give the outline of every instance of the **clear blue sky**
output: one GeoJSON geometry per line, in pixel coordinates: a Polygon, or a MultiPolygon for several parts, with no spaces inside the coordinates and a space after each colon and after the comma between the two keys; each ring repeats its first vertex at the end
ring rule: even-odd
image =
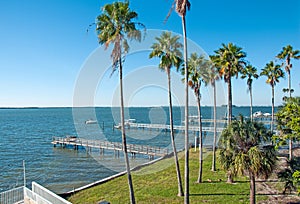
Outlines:
{"type": "MultiPolygon", "coordinates": [[[[0,4],[0,24],[1,28],[0,37],[0,107],[49,106],[72,106],[75,85],[83,65],[94,50],[99,47],[93,27],[88,34],[86,30],[89,24],[95,22],[96,16],[100,14],[100,6],[113,1],[87,0],[25,0],[2,0],[0,4]]],[[[277,1],[271,0],[263,0],[241,1],[235,0],[221,1],[191,0],[192,6],[187,15],[187,33],[189,38],[203,48],[207,54],[211,54],[220,47],[221,43],[232,42],[243,48],[247,55],[247,59],[260,70],[279,53],[283,46],[290,44],[296,49],[300,49],[300,0],[277,1]]],[[[173,0],[154,0],[150,1],[130,0],[131,7],[139,14],[139,20],[149,29],[171,30],[181,34],[181,21],[177,14],[173,12],[167,23],[163,23],[173,0]]],[[[130,105],[167,105],[167,97],[158,85],[143,89],[139,89],[128,95],[130,105]]],[[[100,82],[95,96],[95,106],[112,106],[112,94],[115,90],[117,75],[109,79],[100,82]],[[104,90],[101,84],[105,83],[104,90]]],[[[255,105],[271,105],[271,88],[265,82],[265,78],[260,78],[253,83],[255,105]]],[[[248,95],[245,81],[239,79],[233,81],[233,103],[239,105],[248,105],[248,95]]],[[[300,96],[300,62],[292,61],[293,65],[292,74],[292,83],[296,95],[300,96]]],[[[282,96],[282,88],[288,86],[285,78],[276,88],[276,96],[275,103],[280,105],[282,96]]],[[[155,76],[151,74],[147,76],[142,75],[133,79],[138,82],[148,78],[158,79],[158,77],[164,77],[163,73],[159,73],[155,76]]],[[[135,62],[129,59],[128,63],[129,71],[144,66],[139,62],[135,62]]],[[[203,88],[203,105],[211,105],[206,90],[203,88]]],[[[226,86],[223,82],[219,85],[226,91],[226,86]]]]}

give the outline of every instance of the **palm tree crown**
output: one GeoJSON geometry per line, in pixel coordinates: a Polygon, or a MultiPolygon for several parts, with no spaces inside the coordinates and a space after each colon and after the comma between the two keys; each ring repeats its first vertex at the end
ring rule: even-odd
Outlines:
{"type": "Polygon", "coordinates": [[[287,46],[282,48],[282,50],[276,57],[280,59],[286,59],[286,64],[285,68],[288,73],[289,73],[292,67],[292,63],[291,65],[290,61],[292,58],[295,59],[300,59],[300,51],[298,50],[293,50],[293,47],[291,45],[287,45],[287,46]]]}
{"type": "Polygon", "coordinates": [[[223,44],[222,43],[222,47],[218,50],[214,51],[216,55],[212,55],[211,57],[217,67],[219,71],[220,77],[224,77],[225,82],[228,82],[232,76],[236,75],[237,76],[240,71],[241,71],[245,64],[244,58],[246,57],[246,53],[242,51],[242,48],[237,46],[232,43],[227,44],[229,45],[223,44]]]}
{"type": "Polygon", "coordinates": [[[181,50],[183,46],[179,41],[178,43],[178,41],[180,37],[178,36],[172,36],[171,32],[163,32],[161,36],[155,38],[157,42],[155,42],[152,46],[151,45],[152,51],[149,56],[151,58],[155,57],[159,57],[161,59],[160,61],[159,68],[163,69],[167,72],[173,66],[175,66],[178,70],[182,62],[182,54],[181,50]]]}
{"type": "Polygon", "coordinates": [[[292,90],[291,85],[291,78],[290,74],[292,66],[291,61],[291,59],[300,59],[300,51],[298,50],[293,50],[293,47],[291,45],[287,45],[285,48],[284,46],[282,50],[276,57],[283,60],[285,59],[286,61],[285,69],[288,75],[288,87],[289,97],[291,97],[292,90]]]}
{"type": "MultiPolygon", "coordinates": [[[[195,93],[198,93],[200,91],[199,89],[202,81],[203,82],[207,84],[207,81],[204,80],[203,76],[206,76],[208,72],[208,60],[204,58],[206,57],[203,55],[198,56],[197,53],[192,53],[188,61],[188,70],[189,82],[189,86],[193,89],[195,93]]],[[[184,74],[184,70],[182,70],[183,75],[184,74]]]]}
{"type": "Polygon", "coordinates": [[[248,88],[250,91],[252,87],[253,78],[256,79],[260,76],[257,73],[257,69],[251,65],[249,64],[242,70],[242,74],[241,78],[243,79],[247,78],[247,82],[248,88]]]}
{"type": "Polygon", "coordinates": [[[141,31],[137,29],[137,26],[145,27],[142,24],[133,20],[139,15],[135,12],[130,10],[129,6],[129,2],[113,2],[115,3],[105,5],[102,10],[102,14],[97,17],[96,29],[98,36],[98,40],[100,44],[105,44],[106,48],[112,43],[114,45],[113,50],[111,55],[113,62],[113,72],[119,67],[119,61],[122,57],[122,55],[127,53],[129,49],[129,45],[128,44],[127,39],[132,39],[136,40],[141,41],[141,35],[142,37],[141,31]]]}
{"type": "Polygon", "coordinates": [[[267,63],[265,67],[260,74],[262,76],[266,76],[267,78],[266,83],[271,85],[273,87],[277,84],[275,83],[279,83],[279,79],[285,76],[282,70],[280,65],[276,64],[275,65],[273,61],[269,61],[271,62],[267,63]]]}
{"type": "Polygon", "coordinates": [[[228,107],[227,105],[228,111],[228,122],[231,123],[232,115],[232,92],[231,77],[235,75],[237,77],[238,77],[238,73],[242,70],[245,65],[244,57],[245,58],[246,57],[246,53],[242,51],[242,48],[237,46],[232,43],[227,44],[229,45],[223,44],[222,43],[222,47],[215,51],[215,55],[210,56],[211,59],[214,63],[216,67],[217,67],[221,78],[224,77],[225,82],[228,84],[228,107]]]}

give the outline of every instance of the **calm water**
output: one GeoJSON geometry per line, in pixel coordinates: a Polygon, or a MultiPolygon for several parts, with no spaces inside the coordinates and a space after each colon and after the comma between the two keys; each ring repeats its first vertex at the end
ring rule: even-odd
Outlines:
{"type": "MultiPolygon", "coordinates": [[[[113,124],[119,123],[119,108],[39,108],[33,109],[0,109],[0,192],[10,189],[14,187],[23,185],[23,170],[22,163],[24,159],[26,163],[26,173],[27,185],[29,186],[32,180],[41,184],[57,193],[62,193],[101,179],[126,169],[123,164],[123,157],[115,158],[113,153],[107,150],[103,157],[95,150],[91,153],[87,154],[84,149],[77,151],[70,149],[54,148],[51,143],[53,136],[77,135],[82,138],[104,140],[121,142],[121,135],[119,130],[113,130],[113,124]],[[99,124],[91,124],[87,125],[83,122],[88,119],[97,119],[99,124]]],[[[157,146],[171,149],[170,142],[169,133],[157,131],[127,130],[128,143],[140,144],[153,146],[157,146]]],[[[126,109],[126,118],[135,118],[139,123],[168,124],[168,108],[162,107],[147,108],[132,108],[126,109]]],[[[184,108],[174,107],[174,123],[178,125],[182,124],[184,108]]],[[[131,159],[131,166],[135,166],[149,161],[146,156],[139,155],[136,159],[131,159]]],[[[234,115],[242,114],[249,116],[249,107],[236,107],[232,110],[234,115]]],[[[202,112],[202,118],[212,118],[212,108],[208,107],[203,107],[202,112]]],[[[176,142],[179,150],[183,148],[183,137],[182,133],[176,133],[176,142]]],[[[271,112],[271,107],[254,107],[254,111],[271,112]]],[[[218,108],[218,118],[224,117],[225,113],[225,108],[218,108]]],[[[212,144],[212,134],[208,134],[205,139],[206,144],[212,144]]],[[[196,115],[197,111],[195,107],[190,108],[191,115],[196,115]]],[[[195,133],[190,133],[191,143],[194,139],[195,133]]]]}

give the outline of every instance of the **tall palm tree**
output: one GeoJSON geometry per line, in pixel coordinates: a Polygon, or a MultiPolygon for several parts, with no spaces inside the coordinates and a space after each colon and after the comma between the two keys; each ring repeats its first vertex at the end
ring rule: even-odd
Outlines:
{"type": "MultiPolygon", "coordinates": [[[[202,76],[207,72],[208,67],[208,60],[206,60],[204,55],[202,55],[198,56],[197,53],[192,53],[188,61],[188,65],[189,85],[192,89],[194,92],[196,98],[198,111],[198,115],[199,135],[199,172],[197,181],[198,183],[202,183],[202,176],[203,156],[203,141],[201,111],[201,85],[203,81],[205,83],[202,76]]],[[[188,123],[188,121],[185,122],[188,123]]]]}
{"type": "Polygon", "coordinates": [[[224,77],[224,81],[228,84],[228,103],[227,107],[228,111],[228,122],[230,125],[232,118],[232,89],[231,78],[234,76],[238,77],[238,73],[242,70],[245,65],[244,57],[245,58],[246,57],[246,53],[242,51],[242,48],[237,46],[232,43],[228,43],[228,45],[222,43],[222,47],[215,51],[215,55],[210,56],[211,58],[215,63],[219,71],[220,77],[224,77]]]}
{"type": "Polygon", "coordinates": [[[256,201],[255,196],[255,178],[259,176],[266,178],[271,174],[275,166],[276,162],[276,155],[275,150],[273,146],[263,146],[264,143],[269,141],[270,137],[270,133],[267,130],[262,123],[253,122],[250,120],[246,120],[241,116],[240,120],[234,121],[230,124],[227,127],[222,133],[219,142],[220,153],[219,154],[219,160],[222,167],[226,170],[230,169],[234,175],[249,175],[250,181],[250,203],[255,204],[256,201]]]}
{"type": "Polygon", "coordinates": [[[169,106],[170,128],[170,133],[173,150],[177,176],[178,184],[178,196],[183,196],[183,192],[181,176],[179,165],[177,152],[174,138],[173,117],[172,101],[171,88],[171,75],[170,73],[173,66],[178,69],[182,63],[182,54],[181,50],[183,45],[178,41],[180,37],[178,36],[172,36],[171,32],[163,32],[160,37],[156,37],[156,42],[151,46],[152,50],[149,56],[151,58],[155,57],[159,57],[160,61],[159,68],[165,71],[167,75],[168,79],[168,90],[169,106]]]}
{"type": "Polygon", "coordinates": [[[274,90],[277,82],[278,83],[279,83],[279,79],[283,77],[284,77],[284,73],[282,70],[280,65],[276,64],[275,65],[273,61],[268,62],[265,67],[264,70],[263,68],[260,74],[262,76],[266,76],[267,78],[266,83],[271,85],[272,91],[272,116],[271,131],[273,131],[274,121],[274,90]]]}
{"type": "Polygon", "coordinates": [[[124,2],[115,2],[111,4],[107,4],[103,7],[102,14],[99,15],[96,20],[96,29],[98,36],[98,40],[100,44],[104,44],[107,49],[111,43],[113,45],[113,49],[111,55],[112,61],[112,65],[113,73],[115,70],[119,70],[120,96],[120,113],[121,121],[122,143],[124,152],[125,162],[128,180],[130,199],[131,203],[135,203],[135,199],[129,161],[127,151],[127,147],[125,130],[124,117],[123,85],[123,65],[122,63],[129,48],[127,41],[127,39],[141,41],[141,33],[138,29],[137,26],[143,25],[133,20],[137,18],[138,14],[134,11],[130,10],[128,1],[124,2]]]}
{"type": "Polygon", "coordinates": [[[285,59],[286,62],[285,69],[288,75],[288,87],[289,97],[291,97],[292,90],[291,85],[291,78],[290,74],[292,66],[291,59],[300,59],[300,51],[298,50],[293,50],[293,47],[291,45],[287,45],[287,46],[282,48],[282,50],[276,57],[283,60],[285,59]]]}
{"type": "MultiPolygon", "coordinates": [[[[188,121],[189,110],[188,109],[188,60],[187,45],[186,24],[186,18],[185,20],[187,10],[189,10],[191,5],[189,1],[190,0],[175,0],[176,2],[176,11],[181,18],[182,19],[182,23],[184,42],[184,56],[185,76],[185,121],[188,121]]],[[[184,174],[185,180],[185,184],[184,203],[187,204],[189,203],[189,137],[188,132],[189,128],[188,126],[188,122],[186,122],[185,125],[185,176],[184,174]]]]}
{"type": "MultiPolygon", "coordinates": [[[[285,64],[285,68],[286,72],[288,75],[288,88],[289,96],[290,98],[292,93],[291,82],[291,70],[292,66],[291,59],[300,59],[300,51],[298,50],[293,50],[293,48],[291,45],[287,45],[287,46],[282,48],[282,50],[276,57],[283,60],[285,59],[286,63],[285,64]]],[[[289,158],[292,159],[292,150],[293,142],[290,138],[289,143],[289,158]]]]}
{"type": "Polygon", "coordinates": [[[250,97],[250,117],[252,121],[253,119],[253,113],[252,106],[253,108],[252,97],[252,86],[253,78],[256,79],[260,76],[257,73],[257,69],[251,65],[249,63],[242,71],[242,75],[241,77],[242,79],[247,78],[247,84],[250,97]]]}
{"type": "Polygon", "coordinates": [[[208,84],[211,84],[212,88],[213,87],[214,107],[213,111],[214,125],[214,131],[213,144],[213,148],[212,167],[211,171],[216,171],[216,149],[217,131],[217,120],[216,113],[217,115],[216,102],[216,82],[219,78],[219,74],[216,68],[216,67],[212,61],[209,61],[208,64],[208,68],[206,73],[201,76],[203,76],[203,80],[208,84]]]}

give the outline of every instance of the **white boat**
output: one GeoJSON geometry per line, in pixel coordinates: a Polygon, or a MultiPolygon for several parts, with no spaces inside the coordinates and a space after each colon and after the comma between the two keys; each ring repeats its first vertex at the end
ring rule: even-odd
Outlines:
{"type": "Polygon", "coordinates": [[[263,117],[263,113],[260,111],[256,111],[258,112],[253,113],[252,117],[253,115],[253,118],[258,118],[263,117]]]}
{"type": "Polygon", "coordinates": [[[266,117],[270,117],[273,116],[269,113],[264,113],[263,116],[266,117]]]}
{"type": "Polygon", "coordinates": [[[271,114],[266,112],[267,113],[260,112],[262,111],[258,111],[254,113],[253,112],[253,116],[252,114],[253,118],[270,118],[271,116],[271,114]]]}
{"type": "Polygon", "coordinates": [[[88,119],[90,120],[86,120],[85,123],[86,124],[97,124],[97,120],[88,119]]]}
{"type": "Polygon", "coordinates": [[[66,136],[65,140],[68,142],[75,142],[77,140],[77,136],[71,135],[67,135],[69,136],[66,136]]]}
{"type": "MultiPolygon", "coordinates": [[[[130,124],[136,123],[136,119],[128,119],[124,121],[125,127],[125,128],[129,128],[130,126],[130,124]]],[[[119,124],[114,126],[114,128],[119,129],[121,129],[121,123],[119,123],[119,124]]]]}

